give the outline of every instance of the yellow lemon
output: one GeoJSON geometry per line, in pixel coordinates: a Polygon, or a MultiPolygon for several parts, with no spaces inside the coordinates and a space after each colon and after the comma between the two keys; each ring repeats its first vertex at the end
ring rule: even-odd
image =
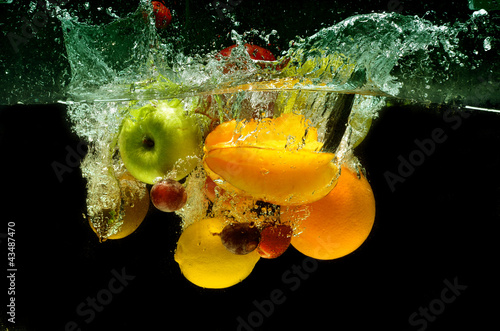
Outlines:
{"type": "Polygon", "coordinates": [[[250,274],[260,257],[256,250],[246,255],[237,255],[232,253],[223,246],[220,235],[225,224],[224,219],[220,218],[208,218],[193,223],[186,228],[182,233],[178,242],[174,257],[180,268],[183,275],[191,282],[200,287],[216,289],[225,288],[232,286],[240,282],[250,274]]]}

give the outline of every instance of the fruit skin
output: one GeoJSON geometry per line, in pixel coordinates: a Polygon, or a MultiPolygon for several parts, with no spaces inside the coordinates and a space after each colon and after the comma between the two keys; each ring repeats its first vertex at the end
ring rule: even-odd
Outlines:
{"type": "Polygon", "coordinates": [[[207,176],[205,181],[204,190],[205,194],[210,201],[213,202],[215,201],[217,194],[221,195],[224,193],[224,190],[218,187],[217,185],[211,178],[207,176]],[[217,193],[216,192],[217,189],[217,193]]]}
{"type": "Polygon", "coordinates": [[[151,201],[156,208],[164,212],[173,212],[182,208],[185,204],[187,200],[187,194],[185,188],[177,181],[171,179],[167,179],[156,183],[152,188],[150,193],[151,201]]]}
{"type": "MultiPolygon", "coordinates": [[[[255,60],[270,61],[275,61],[276,59],[274,55],[268,50],[259,46],[246,43],[244,45],[251,59],[255,60]]],[[[229,57],[231,53],[233,48],[237,47],[237,45],[232,45],[220,51],[221,52],[218,53],[224,57],[229,57]]]]}
{"type": "Polygon", "coordinates": [[[247,222],[241,223],[238,222],[226,225],[220,235],[222,243],[228,250],[234,254],[241,255],[245,255],[255,250],[259,244],[260,240],[260,233],[258,229],[254,226],[247,222]]]}
{"type": "MultiPolygon", "coordinates": [[[[308,205],[310,215],[299,223],[299,235],[292,238],[291,243],[296,249],[305,255],[316,259],[329,260],[342,257],[356,250],[367,238],[373,226],[375,217],[375,201],[372,189],[366,178],[360,173],[361,178],[358,178],[356,171],[342,165],[341,173],[336,187],[324,198],[308,205]]],[[[290,220],[297,214],[294,208],[289,208],[281,214],[282,220],[290,220]]]]}
{"type": "MultiPolygon", "coordinates": [[[[262,61],[274,61],[276,60],[273,54],[267,49],[247,43],[244,46],[251,59],[262,61]]],[[[238,101],[238,108],[240,108],[240,113],[244,117],[252,117],[256,118],[261,116],[263,109],[256,109],[256,107],[252,106],[247,97],[238,101]]],[[[225,74],[232,72],[244,71],[249,69],[246,65],[246,59],[242,59],[239,61],[235,61],[235,63],[225,63],[222,69],[222,73],[225,74]]],[[[215,55],[215,59],[219,61],[223,60],[227,61],[233,49],[239,45],[232,45],[232,46],[225,48],[215,55]]],[[[214,102],[212,96],[208,94],[205,98],[204,106],[198,111],[201,113],[207,113],[209,109],[214,102]]],[[[267,110],[265,112],[268,114],[273,114],[274,110],[274,102],[270,101],[267,106],[267,110]]],[[[273,68],[274,63],[267,63],[259,62],[255,63],[262,68],[273,68]]],[[[218,117],[211,118],[210,129],[213,129],[218,121],[218,117]]],[[[222,94],[217,97],[225,103],[229,100],[227,97],[222,94]]]]}
{"type": "Polygon", "coordinates": [[[167,27],[170,23],[172,19],[170,11],[162,2],[156,1],[152,1],[153,8],[153,12],[155,16],[155,25],[157,29],[163,29],[167,27]]]}
{"type": "Polygon", "coordinates": [[[261,240],[259,245],[257,251],[261,257],[269,259],[273,259],[279,257],[286,251],[290,244],[292,238],[293,232],[292,228],[288,225],[284,224],[279,224],[275,225],[271,225],[264,227],[261,231],[261,240]]]}
{"type": "MultiPolygon", "coordinates": [[[[122,194],[122,202],[124,209],[123,224],[120,226],[119,231],[106,237],[100,238],[100,240],[113,239],[121,239],[130,235],[137,229],[146,217],[149,207],[150,201],[147,189],[143,183],[141,183],[134,178],[127,171],[118,177],[122,194]],[[135,185],[140,185],[144,185],[142,192],[138,192],[132,188],[135,185]]],[[[110,210],[103,211],[103,216],[105,220],[114,219],[110,210]]],[[[95,233],[99,235],[89,218],[90,226],[95,233]]]]}
{"type": "Polygon", "coordinates": [[[180,268],[182,273],[189,281],[198,286],[206,288],[218,289],[230,287],[240,282],[249,275],[260,258],[259,254],[255,251],[245,255],[237,255],[230,252],[226,249],[222,243],[219,235],[225,226],[225,221],[221,218],[207,218],[193,223],[186,228],[182,233],[178,242],[174,257],[180,268]]]}
{"type": "Polygon", "coordinates": [[[223,180],[219,186],[227,191],[241,195],[250,195],[256,199],[280,205],[299,205],[323,198],[334,187],[337,169],[332,161],[334,156],[329,153],[317,153],[306,151],[298,152],[239,147],[213,150],[208,153],[204,165],[205,169],[211,178],[223,180]]]}
{"type": "Polygon", "coordinates": [[[152,185],[158,177],[163,177],[173,170],[175,165],[176,175],[174,179],[179,180],[186,176],[196,167],[201,149],[202,135],[194,118],[184,114],[184,110],[180,100],[175,99],[171,101],[160,101],[157,105],[149,104],[141,108],[130,111],[130,117],[126,117],[123,121],[118,141],[121,157],[128,171],[137,179],[152,185]]]}
{"type": "MultiPolygon", "coordinates": [[[[247,43],[243,45],[252,60],[265,61],[276,61],[275,56],[268,50],[259,46],[247,43]]],[[[217,60],[227,59],[231,54],[233,49],[239,45],[232,45],[220,51],[216,56],[217,60]]],[[[226,74],[233,70],[234,70],[235,63],[227,63],[223,69],[223,73],[226,74]]],[[[258,62],[257,64],[263,69],[267,67],[271,69],[275,65],[258,62]]],[[[238,68],[238,70],[248,70],[248,68],[243,65],[238,68]]],[[[243,62],[239,64],[244,64],[243,62]]]]}
{"type": "Polygon", "coordinates": [[[284,114],[278,118],[246,121],[241,122],[231,121],[223,123],[210,133],[205,140],[203,165],[207,173],[222,189],[235,194],[250,196],[257,200],[268,202],[278,205],[300,205],[318,200],[326,196],[335,185],[339,171],[334,154],[319,152],[322,145],[318,140],[315,128],[310,126],[302,115],[284,114]]]}

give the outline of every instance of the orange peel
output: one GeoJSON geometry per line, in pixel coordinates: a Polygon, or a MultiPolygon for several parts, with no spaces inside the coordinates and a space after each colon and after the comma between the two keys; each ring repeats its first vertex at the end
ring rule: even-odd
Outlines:
{"type": "Polygon", "coordinates": [[[360,170],[346,165],[342,165],[341,174],[335,188],[324,198],[306,206],[306,209],[298,209],[294,206],[284,209],[280,215],[283,222],[291,222],[295,219],[300,219],[298,223],[299,234],[291,238],[291,244],[301,253],[314,259],[327,260],[336,259],[347,255],[358,249],[367,239],[373,227],[376,211],[375,198],[370,183],[360,170]]]}
{"type": "Polygon", "coordinates": [[[321,152],[322,144],[318,139],[317,129],[302,115],[289,113],[273,119],[254,120],[237,122],[234,120],[223,123],[210,133],[205,140],[203,165],[208,174],[218,186],[229,192],[280,205],[298,205],[314,202],[326,196],[334,187],[339,173],[339,168],[334,154],[321,152]]]}

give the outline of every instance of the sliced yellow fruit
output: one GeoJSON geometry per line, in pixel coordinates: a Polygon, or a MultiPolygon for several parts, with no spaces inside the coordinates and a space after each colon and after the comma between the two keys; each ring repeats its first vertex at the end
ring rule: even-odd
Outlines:
{"type": "Polygon", "coordinates": [[[323,198],[335,185],[339,171],[334,154],[320,152],[322,145],[318,140],[317,130],[301,115],[290,113],[274,119],[266,119],[259,121],[227,122],[222,124],[207,136],[205,143],[204,167],[211,178],[221,187],[227,191],[249,196],[255,199],[282,205],[293,205],[309,203],[323,198]]]}
{"type": "Polygon", "coordinates": [[[234,120],[223,123],[216,128],[212,133],[207,136],[205,143],[205,150],[209,151],[221,148],[238,147],[253,147],[275,149],[298,150],[318,151],[322,148],[322,143],[318,141],[318,136],[316,128],[312,127],[310,121],[306,120],[303,115],[289,114],[284,114],[279,117],[274,119],[266,118],[259,121],[252,120],[250,121],[237,122],[234,120]]]}
{"type": "Polygon", "coordinates": [[[306,151],[290,151],[249,147],[237,147],[213,150],[207,154],[204,165],[211,178],[221,187],[227,191],[243,195],[249,195],[256,199],[282,205],[303,204],[318,200],[327,195],[332,188],[338,173],[338,168],[334,162],[335,156],[330,153],[321,153],[306,151]]]}
{"type": "Polygon", "coordinates": [[[219,235],[224,227],[225,223],[223,218],[208,218],[193,223],[186,228],[182,233],[179,239],[174,257],[180,268],[183,275],[191,282],[200,287],[216,289],[225,288],[232,286],[240,282],[249,275],[260,258],[260,255],[255,251],[245,255],[237,255],[232,253],[224,247],[219,235]]]}

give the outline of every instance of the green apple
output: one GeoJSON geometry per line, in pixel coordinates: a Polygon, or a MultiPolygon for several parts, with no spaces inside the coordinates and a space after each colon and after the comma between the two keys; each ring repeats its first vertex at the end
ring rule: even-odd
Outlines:
{"type": "Polygon", "coordinates": [[[143,107],[130,111],[130,115],[123,120],[118,142],[121,157],[127,169],[136,179],[152,185],[157,177],[163,177],[175,169],[175,175],[173,179],[179,180],[186,176],[196,167],[201,150],[202,135],[194,117],[186,115],[182,104],[177,98],[170,101],[160,101],[156,104],[149,104],[143,107]]]}

